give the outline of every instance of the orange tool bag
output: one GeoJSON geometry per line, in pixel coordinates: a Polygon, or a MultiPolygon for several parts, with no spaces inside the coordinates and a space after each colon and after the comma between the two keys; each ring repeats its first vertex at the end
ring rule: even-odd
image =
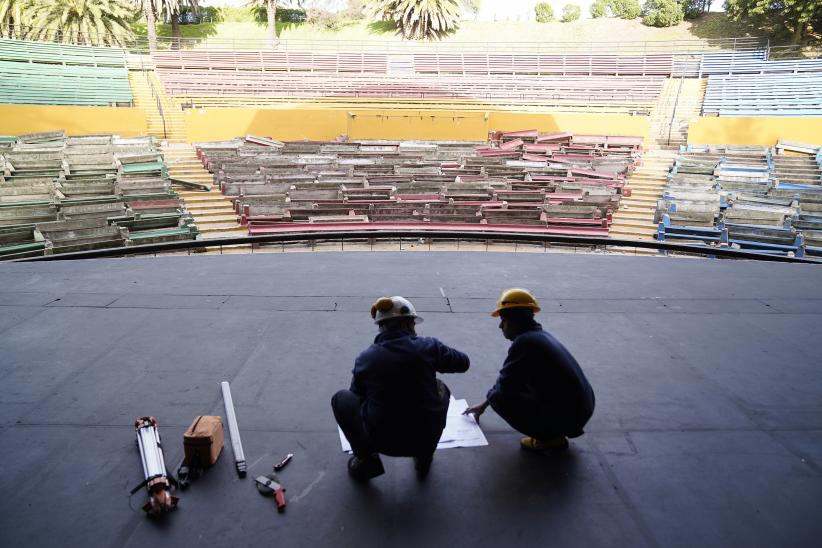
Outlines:
{"type": "Polygon", "coordinates": [[[198,416],[184,434],[184,465],[195,468],[207,468],[216,463],[224,444],[224,437],[222,419],[218,416],[198,416]]]}

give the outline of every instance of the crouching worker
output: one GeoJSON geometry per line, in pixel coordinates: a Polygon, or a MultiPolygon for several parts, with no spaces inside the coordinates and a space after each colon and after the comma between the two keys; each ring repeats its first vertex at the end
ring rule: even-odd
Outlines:
{"type": "Polygon", "coordinates": [[[499,326],[504,337],[512,341],[508,354],[494,386],[488,391],[486,402],[467,408],[464,414],[474,414],[477,419],[489,406],[512,427],[527,436],[521,440],[522,448],[535,451],[560,451],[568,449],[568,439],[583,435],[583,428],[593,414],[595,403],[594,392],[577,362],[565,347],[535,321],[534,314],[541,311],[537,301],[527,290],[514,288],[504,291],[492,316],[501,318],[499,326]]]}
{"type": "Polygon", "coordinates": [[[383,474],[384,469],[379,455],[414,457],[418,476],[422,479],[427,475],[439,439],[445,426],[450,393],[446,385],[436,378],[436,373],[455,373],[468,371],[469,359],[465,354],[447,346],[435,338],[417,336],[414,325],[422,321],[411,302],[400,296],[379,298],[371,308],[371,315],[380,329],[373,344],[356,358],[350,390],[337,391],[331,402],[335,418],[351,445],[354,455],[348,462],[349,473],[356,479],[364,481],[383,474]]]}

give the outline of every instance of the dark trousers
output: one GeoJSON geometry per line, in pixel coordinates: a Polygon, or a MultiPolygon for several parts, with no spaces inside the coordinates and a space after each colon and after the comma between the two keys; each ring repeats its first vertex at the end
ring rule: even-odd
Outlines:
{"type": "Polygon", "coordinates": [[[365,427],[361,411],[362,399],[350,390],[344,389],[339,391],[332,397],[331,404],[335,419],[348,440],[355,456],[360,457],[365,457],[377,452],[373,442],[365,427]]]}
{"type": "Polygon", "coordinates": [[[562,421],[557,417],[549,417],[543,408],[536,401],[524,398],[517,398],[505,397],[498,394],[491,402],[491,406],[498,415],[502,418],[514,429],[528,436],[541,440],[552,439],[563,435],[574,437],[581,435],[582,428],[568,428],[561,425],[562,421]]]}
{"type": "MultiPolygon", "coordinates": [[[[423,436],[427,439],[409,439],[404,437],[400,440],[386,440],[374,439],[367,431],[362,415],[362,399],[352,391],[345,389],[339,391],[332,397],[331,404],[335,419],[348,440],[355,456],[364,457],[376,453],[382,453],[390,456],[425,457],[431,454],[435,451],[442,429],[429,435],[423,436]]],[[[439,394],[445,405],[443,412],[442,423],[444,428],[450,391],[445,384],[437,380],[439,394]]]]}

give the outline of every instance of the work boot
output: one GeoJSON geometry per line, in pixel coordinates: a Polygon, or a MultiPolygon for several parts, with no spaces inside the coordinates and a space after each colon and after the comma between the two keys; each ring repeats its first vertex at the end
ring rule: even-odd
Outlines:
{"type": "Polygon", "coordinates": [[[423,456],[418,456],[414,457],[415,469],[419,480],[424,480],[429,473],[433,458],[433,453],[423,456]]]}
{"type": "Polygon", "coordinates": [[[385,473],[384,467],[378,454],[374,453],[366,457],[361,458],[356,456],[351,457],[348,462],[348,470],[350,475],[355,479],[359,481],[366,481],[379,476],[385,473]]]}
{"type": "Polygon", "coordinates": [[[522,438],[520,444],[523,449],[535,452],[559,452],[566,451],[569,446],[568,439],[564,436],[559,436],[557,437],[545,440],[541,440],[531,437],[522,438]]]}

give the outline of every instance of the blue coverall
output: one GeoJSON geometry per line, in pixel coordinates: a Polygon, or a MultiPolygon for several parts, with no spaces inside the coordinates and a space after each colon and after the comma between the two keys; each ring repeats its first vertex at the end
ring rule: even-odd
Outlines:
{"type": "Polygon", "coordinates": [[[436,379],[436,373],[456,373],[468,371],[469,359],[465,354],[446,345],[435,338],[414,336],[405,331],[396,330],[378,333],[373,344],[359,355],[355,362],[350,390],[341,390],[332,398],[332,406],[337,421],[351,444],[354,455],[365,456],[377,452],[392,456],[424,456],[433,453],[445,426],[450,393],[444,383],[436,379]]]}
{"type": "Polygon", "coordinates": [[[593,414],[595,403],[595,396],[592,388],[577,362],[567,349],[551,335],[543,330],[541,325],[535,321],[514,339],[495,385],[487,392],[487,399],[494,411],[515,429],[524,434],[542,440],[551,439],[559,436],[576,437],[583,433],[583,428],[593,414]]]}

